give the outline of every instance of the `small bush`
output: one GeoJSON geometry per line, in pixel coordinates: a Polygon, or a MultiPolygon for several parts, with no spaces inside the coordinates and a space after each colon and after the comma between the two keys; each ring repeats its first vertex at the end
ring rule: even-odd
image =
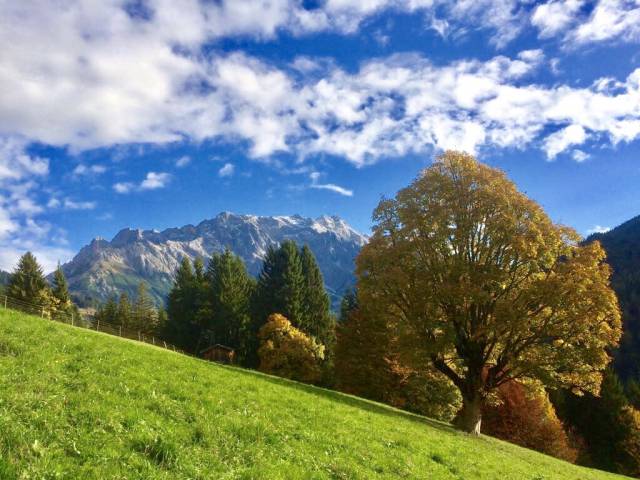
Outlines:
{"type": "Polygon", "coordinates": [[[324,359],[324,346],[317,343],[314,339],[307,336],[301,331],[291,325],[288,319],[282,315],[277,313],[269,316],[266,323],[260,330],[258,334],[260,345],[258,352],[260,360],[260,371],[273,374],[283,377],[308,383],[317,383],[321,377],[320,361],[324,359]]]}

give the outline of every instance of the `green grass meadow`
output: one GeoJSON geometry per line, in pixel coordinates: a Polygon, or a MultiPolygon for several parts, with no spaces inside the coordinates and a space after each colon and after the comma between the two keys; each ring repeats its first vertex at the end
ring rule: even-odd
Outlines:
{"type": "Polygon", "coordinates": [[[570,479],[583,480],[621,477],[580,467],[488,437],[473,438],[458,432],[445,424],[361,399],[236,368],[220,366],[150,346],[1,309],[0,314],[0,479],[335,479],[570,479]]]}

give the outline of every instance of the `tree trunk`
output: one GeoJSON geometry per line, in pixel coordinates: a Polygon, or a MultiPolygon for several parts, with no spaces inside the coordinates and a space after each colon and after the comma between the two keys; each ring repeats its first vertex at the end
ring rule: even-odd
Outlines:
{"type": "Polygon", "coordinates": [[[475,395],[469,398],[463,395],[463,405],[461,409],[457,414],[454,423],[457,427],[466,432],[473,435],[480,435],[482,412],[482,399],[480,395],[475,395]]]}

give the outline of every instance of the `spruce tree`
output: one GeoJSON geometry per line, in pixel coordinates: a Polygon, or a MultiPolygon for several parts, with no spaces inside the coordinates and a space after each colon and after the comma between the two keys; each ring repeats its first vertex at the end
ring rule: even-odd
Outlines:
{"type": "Polygon", "coordinates": [[[284,241],[279,248],[269,246],[257,284],[256,301],[254,307],[259,329],[266,320],[268,316],[274,313],[280,313],[290,320],[293,326],[299,328],[304,320],[303,296],[304,292],[304,280],[300,255],[295,242],[291,241],[284,241]]]}
{"type": "Polygon", "coordinates": [[[54,298],[56,298],[61,305],[66,305],[71,303],[71,299],[68,288],[68,283],[63,271],[59,263],[56,270],[55,269],[52,288],[52,294],[54,298]]]}
{"type": "Polygon", "coordinates": [[[128,296],[126,292],[122,292],[119,298],[118,304],[115,324],[120,325],[126,328],[131,328],[131,303],[128,296]]]}
{"type": "Polygon", "coordinates": [[[7,290],[7,295],[13,299],[32,304],[49,306],[49,286],[44,276],[42,268],[38,263],[34,255],[30,252],[26,252],[20,259],[16,268],[11,276],[7,290]]]}
{"type": "Polygon", "coordinates": [[[329,297],[325,289],[323,278],[315,257],[309,247],[306,244],[301,251],[300,258],[304,283],[302,299],[303,307],[303,319],[299,328],[307,334],[313,337],[325,346],[325,358],[330,358],[335,341],[335,320],[330,311],[330,302],[329,297]]]}
{"type": "Polygon", "coordinates": [[[148,334],[156,332],[155,331],[157,320],[157,315],[153,301],[148,292],[146,284],[143,282],[139,282],[136,297],[131,312],[131,328],[148,334]]]}
{"type": "Polygon", "coordinates": [[[206,276],[208,285],[205,310],[208,316],[205,326],[211,334],[210,340],[234,348],[237,352],[242,362],[246,356],[246,351],[250,342],[248,337],[250,333],[250,301],[255,283],[252,277],[248,274],[243,260],[232,253],[228,248],[222,253],[214,254],[209,263],[206,276]]]}
{"type": "Polygon", "coordinates": [[[204,280],[204,273],[196,274],[190,260],[186,256],[182,261],[176,273],[174,283],[167,299],[167,313],[168,319],[162,335],[166,340],[187,351],[195,353],[199,347],[202,329],[197,320],[201,304],[200,298],[204,280]]]}
{"type": "Polygon", "coordinates": [[[100,306],[96,314],[96,319],[99,319],[101,322],[113,325],[119,325],[118,318],[118,301],[116,295],[111,295],[104,304],[100,306]]]}

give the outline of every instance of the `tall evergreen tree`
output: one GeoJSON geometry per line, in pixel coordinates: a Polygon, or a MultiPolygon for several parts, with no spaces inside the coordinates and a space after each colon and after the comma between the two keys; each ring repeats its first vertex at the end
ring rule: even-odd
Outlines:
{"type": "Polygon", "coordinates": [[[7,295],[14,299],[33,304],[40,305],[49,305],[49,286],[44,276],[42,268],[38,263],[34,255],[30,252],[26,252],[20,259],[16,268],[11,276],[7,290],[7,295]]]}
{"type": "Polygon", "coordinates": [[[330,311],[330,299],[325,289],[323,277],[316,260],[315,256],[306,244],[302,249],[300,255],[300,259],[304,281],[302,298],[303,308],[303,317],[300,327],[306,334],[316,338],[321,343],[325,346],[325,358],[329,358],[335,342],[335,319],[330,311]]]}
{"type": "Polygon", "coordinates": [[[258,280],[254,308],[259,329],[266,320],[268,316],[274,313],[279,313],[287,317],[294,327],[299,328],[304,320],[303,300],[304,290],[304,280],[300,255],[295,242],[291,241],[284,241],[278,249],[271,245],[267,252],[258,280]]]}
{"type": "Polygon", "coordinates": [[[56,298],[61,305],[66,305],[71,303],[71,299],[68,288],[68,283],[63,271],[59,263],[56,270],[55,269],[52,288],[52,294],[54,298],[56,298]]]}
{"type": "Polygon", "coordinates": [[[203,269],[199,269],[200,273],[195,272],[190,260],[185,257],[177,270],[173,286],[167,298],[167,310],[168,320],[162,336],[168,341],[189,352],[196,352],[201,344],[200,339],[202,332],[202,328],[198,322],[198,316],[201,305],[201,297],[203,288],[204,276],[203,269]]]}
{"type": "Polygon", "coordinates": [[[101,323],[105,323],[115,325],[119,325],[118,312],[118,301],[116,295],[111,295],[105,303],[99,306],[96,312],[96,322],[98,319],[101,323]]]}
{"type": "Polygon", "coordinates": [[[128,296],[126,292],[121,292],[118,303],[117,312],[115,319],[115,324],[120,325],[127,328],[131,328],[131,303],[128,296]]]}
{"type": "Polygon", "coordinates": [[[552,397],[560,417],[564,422],[575,430],[586,441],[586,450],[578,462],[597,468],[633,476],[640,473],[640,452],[631,443],[640,437],[640,425],[634,422],[633,411],[626,396],[621,382],[613,370],[609,368],[603,376],[599,396],[588,393],[579,396],[567,391],[557,391],[552,397]]]}
{"type": "Polygon", "coordinates": [[[136,297],[131,312],[131,328],[147,334],[155,333],[157,321],[157,313],[153,301],[148,292],[146,284],[144,282],[140,282],[138,286],[136,297]]]}
{"type": "Polygon", "coordinates": [[[248,274],[243,260],[227,249],[222,253],[214,254],[209,263],[206,276],[208,281],[206,304],[205,310],[208,316],[205,326],[211,333],[211,340],[231,347],[237,350],[240,360],[244,361],[249,343],[250,327],[250,300],[255,284],[253,278],[248,274]]]}

